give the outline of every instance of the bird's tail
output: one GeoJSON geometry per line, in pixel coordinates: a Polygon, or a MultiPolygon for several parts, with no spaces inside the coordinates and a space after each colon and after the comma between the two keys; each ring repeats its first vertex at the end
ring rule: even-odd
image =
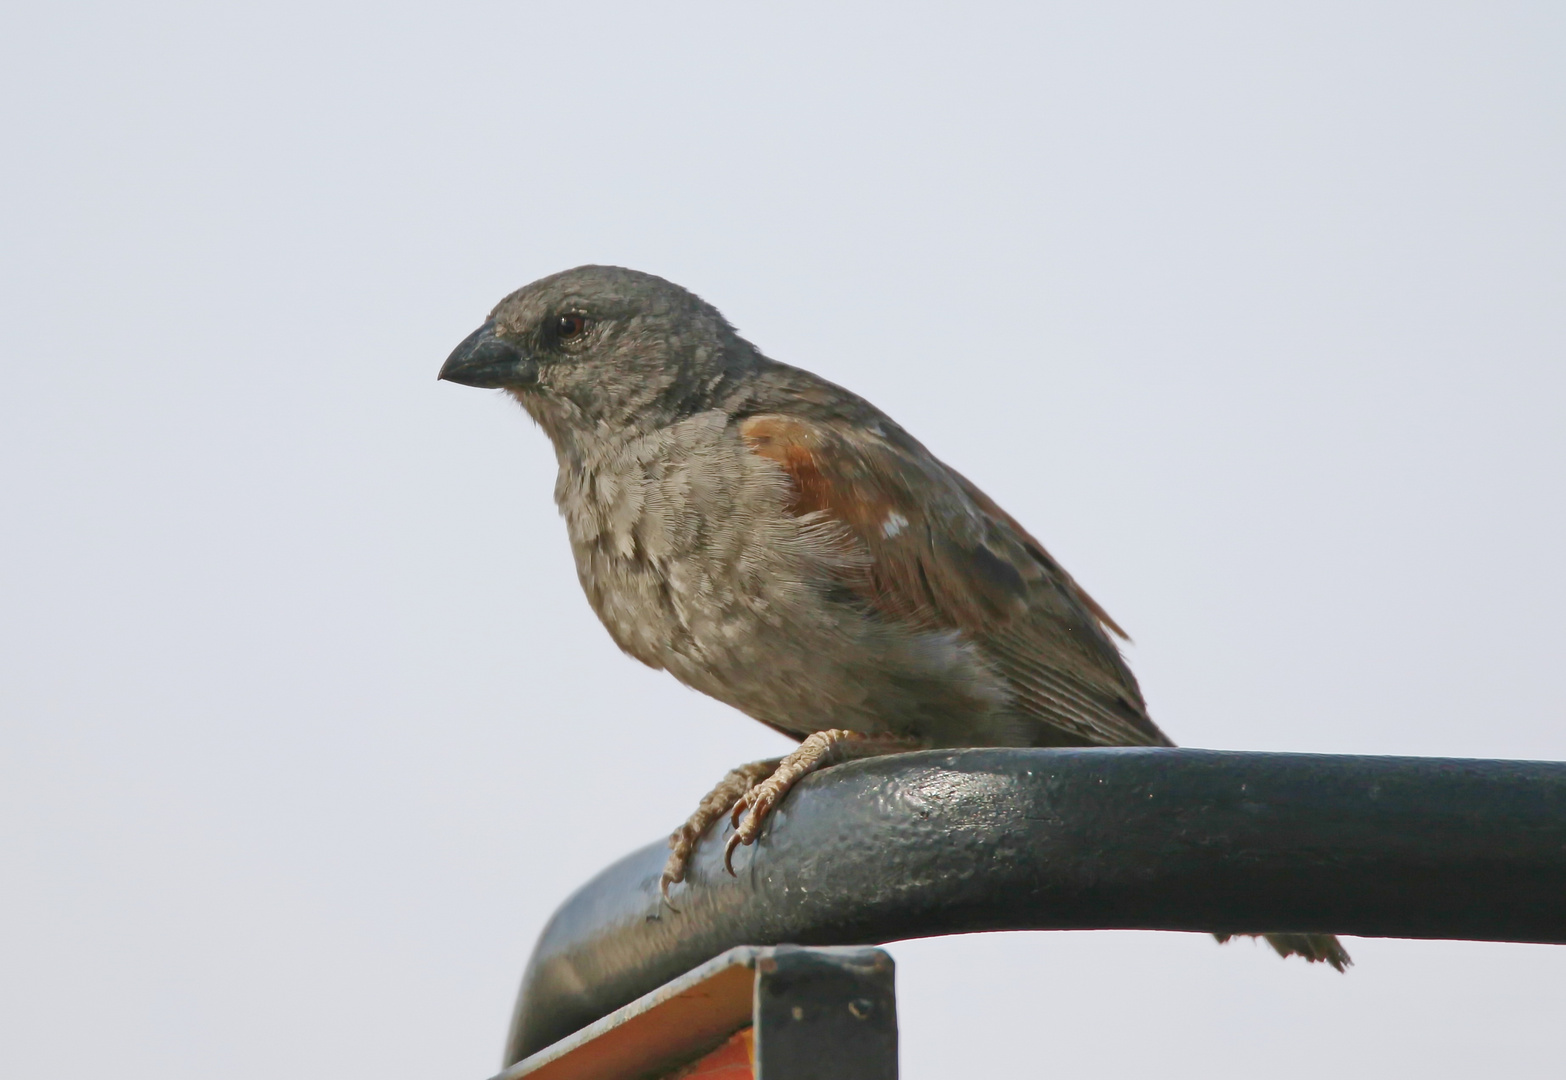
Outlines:
{"type": "MultiPolygon", "coordinates": [[[[1270,933],[1261,935],[1241,935],[1263,937],[1282,958],[1294,955],[1303,957],[1307,962],[1325,962],[1341,973],[1352,964],[1352,960],[1335,936],[1323,934],[1287,933],[1270,933]]],[[[1220,943],[1228,941],[1234,934],[1213,934],[1220,943]]]]}

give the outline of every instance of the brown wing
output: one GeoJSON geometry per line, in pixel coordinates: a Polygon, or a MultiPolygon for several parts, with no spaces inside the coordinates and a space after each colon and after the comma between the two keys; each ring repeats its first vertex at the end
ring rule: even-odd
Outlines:
{"type": "Polygon", "coordinates": [[[844,584],[866,606],[886,618],[964,631],[1010,684],[1019,714],[1038,725],[1036,744],[1170,745],[1149,718],[1135,680],[1105,629],[1124,634],[1029,534],[979,490],[899,431],[881,437],[833,420],[814,421],[775,413],[745,417],[738,430],[750,450],[777,463],[794,483],[793,513],[822,516],[840,523],[869,556],[844,584]]]}

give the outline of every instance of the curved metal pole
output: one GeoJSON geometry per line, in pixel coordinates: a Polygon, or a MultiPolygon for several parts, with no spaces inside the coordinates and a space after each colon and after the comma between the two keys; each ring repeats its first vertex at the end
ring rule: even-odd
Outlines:
{"type": "Polygon", "coordinates": [[[736,878],[722,872],[722,837],[715,828],[696,852],[690,879],[664,905],[656,887],[667,848],[656,842],[608,867],[565,902],[544,930],[526,970],[507,1048],[507,1063],[529,1055],[737,944],[843,945],[977,931],[1061,929],[1153,929],[1199,931],[1322,931],[1366,935],[1566,943],[1566,763],[1242,753],[1161,749],[987,749],[923,752],[845,764],[807,779],[784,801],[756,846],[736,852],[736,878]]]}

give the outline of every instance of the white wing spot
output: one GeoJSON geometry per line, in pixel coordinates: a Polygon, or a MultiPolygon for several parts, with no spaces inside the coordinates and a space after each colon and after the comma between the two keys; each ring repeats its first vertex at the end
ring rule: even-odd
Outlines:
{"type": "Polygon", "coordinates": [[[908,519],[898,512],[892,511],[883,523],[882,531],[885,538],[892,538],[899,534],[908,524],[908,519]]]}

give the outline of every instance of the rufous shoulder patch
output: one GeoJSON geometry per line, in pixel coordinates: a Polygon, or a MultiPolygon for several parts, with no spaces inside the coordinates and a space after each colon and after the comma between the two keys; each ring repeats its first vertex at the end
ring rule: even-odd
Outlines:
{"type": "Polygon", "coordinates": [[[819,431],[810,423],[779,415],[761,415],[747,418],[738,425],[741,438],[752,452],[775,462],[787,473],[793,483],[794,497],[789,506],[790,513],[801,514],[832,510],[834,501],[822,454],[823,439],[819,431]]]}

